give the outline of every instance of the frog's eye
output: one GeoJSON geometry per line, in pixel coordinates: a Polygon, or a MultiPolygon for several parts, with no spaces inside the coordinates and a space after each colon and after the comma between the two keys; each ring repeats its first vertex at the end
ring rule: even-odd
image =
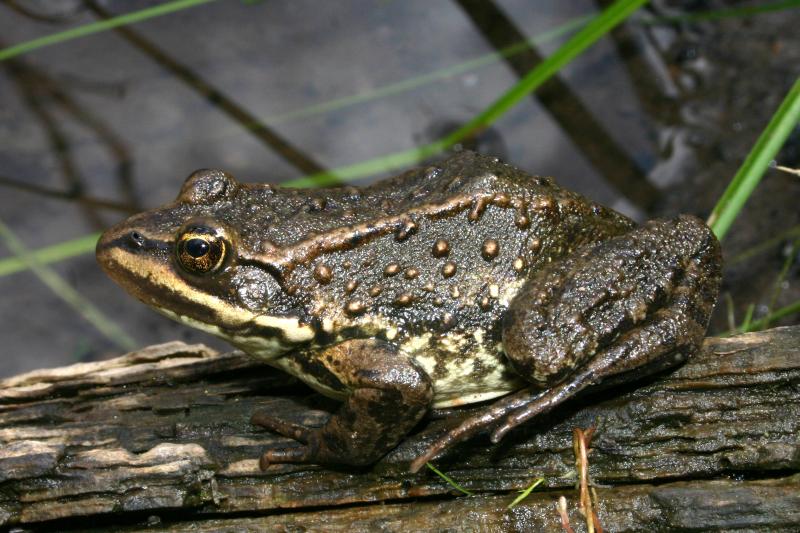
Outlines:
{"type": "Polygon", "coordinates": [[[228,243],[212,229],[201,227],[192,227],[183,232],[178,239],[177,248],[177,259],[182,268],[192,274],[206,274],[217,270],[224,262],[228,249],[228,243]]]}

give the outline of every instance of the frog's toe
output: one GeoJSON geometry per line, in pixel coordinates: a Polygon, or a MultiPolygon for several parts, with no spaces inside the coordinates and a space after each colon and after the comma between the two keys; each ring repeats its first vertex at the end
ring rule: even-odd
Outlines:
{"type": "Polygon", "coordinates": [[[467,440],[480,433],[488,430],[509,415],[529,404],[536,398],[543,394],[539,391],[534,391],[530,389],[525,389],[502,399],[476,414],[465,419],[457,426],[449,430],[429,445],[410,465],[410,472],[415,473],[427,463],[443,452],[459,443],[467,440]]]}
{"type": "Polygon", "coordinates": [[[251,423],[265,428],[279,434],[297,441],[303,445],[278,447],[270,449],[262,454],[259,461],[260,468],[265,471],[271,464],[294,463],[305,463],[314,462],[318,454],[320,428],[309,428],[269,415],[266,410],[255,411],[251,418],[251,423]]]}
{"type": "Polygon", "coordinates": [[[268,467],[273,464],[296,463],[305,463],[312,462],[313,458],[313,454],[309,446],[299,446],[297,447],[273,449],[265,452],[260,456],[259,465],[261,470],[267,470],[268,467]]]}
{"type": "Polygon", "coordinates": [[[256,412],[251,416],[251,423],[265,428],[303,443],[309,443],[312,439],[312,435],[316,430],[269,415],[264,409],[256,412]]]}
{"type": "Polygon", "coordinates": [[[497,418],[499,422],[495,427],[490,437],[492,443],[497,443],[511,430],[526,421],[536,416],[546,413],[578,392],[591,383],[591,372],[585,372],[571,380],[535,396],[531,396],[527,403],[520,402],[512,408],[505,411],[502,416],[497,418]]]}

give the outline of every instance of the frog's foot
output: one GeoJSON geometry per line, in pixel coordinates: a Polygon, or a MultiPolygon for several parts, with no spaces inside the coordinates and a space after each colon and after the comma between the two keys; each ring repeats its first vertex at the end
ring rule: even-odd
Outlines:
{"type": "Polygon", "coordinates": [[[309,428],[280,419],[270,415],[263,409],[254,413],[251,418],[251,423],[260,426],[297,441],[305,445],[283,448],[276,448],[269,450],[262,454],[259,463],[261,469],[266,470],[270,464],[281,463],[296,463],[309,462],[316,454],[318,447],[318,435],[319,429],[309,428]]]}
{"type": "Polygon", "coordinates": [[[460,425],[448,431],[427,447],[424,452],[413,461],[410,466],[410,472],[415,473],[428,462],[447,449],[493,427],[506,416],[527,405],[536,398],[542,396],[542,391],[533,391],[528,388],[499,400],[476,414],[463,420],[460,425]]]}
{"type": "Polygon", "coordinates": [[[320,362],[329,363],[331,372],[351,392],[336,413],[320,428],[309,428],[281,420],[263,412],[255,413],[253,422],[301,442],[302,446],[270,449],[262,455],[260,462],[262,469],[274,463],[305,463],[367,465],[376,461],[399,443],[427,411],[433,396],[433,390],[430,378],[415,362],[399,353],[388,343],[371,339],[346,341],[325,350],[320,356],[320,362]]]}
{"type": "Polygon", "coordinates": [[[585,387],[576,388],[576,382],[570,382],[545,391],[539,391],[527,389],[503,398],[477,414],[467,418],[456,427],[450,430],[427,447],[425,451],[411,463],[411,473],[417,472],[425,464],[447,449],[457,444],[468,440],[477,434],[494,429],[490,438],[493,443],[499,442],[506,432],[529,418],[545,413],[585,387]],[[508,426],[508,421],[523,412],[527,415],[525,419],[508,426]]]}

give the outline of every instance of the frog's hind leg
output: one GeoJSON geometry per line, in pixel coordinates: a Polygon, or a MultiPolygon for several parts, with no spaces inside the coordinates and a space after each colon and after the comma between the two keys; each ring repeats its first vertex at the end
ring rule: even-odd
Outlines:
{"type": "Polygon", "coordinates": [[[566,381],[549,389],[544,393],[532,398],[524,405],[505,410],[502,422],[492,431],[491,440],[498,443],[509,430],[536,416],[545,413],[586,388],[604,382],[607,386],[612,381],[624,382],[628,373],[636,377],[652,374],[680,363],[698,349],[706,326],[701,327],[687,316],[679,313],[675,306],[667,309],[656,312],[651,323],[625,334],[575,374],[571,375],[566,381]],[[652,350],[647,352],[640,351],[643,345],[651,346],[652,350]],[[690,332],[688,337],[680,338],[690,332]]]}
{"type": "Polygon", "coordinates": [[[674,219],[653,221],[627,234],[599,244],[549,272],[569,280],[555,285],[559,288],[544,295],[540,281],[531,283],[526,295],[542,300],[539,306],[529,306],[520,313],[511,312],[504,326],[504,344],[510,359],[533,382],[549,388],[547,392],[507,415],[491,436],[495,442],[517,425],[552,408],[587,387],[603,382],[623,381],[653,373],[680,363],[699,349],[718,294],[721,278],[721,255],[718,241],[703,222],[691,216],[681,216],[674,219]],[[566,353],[569,361],[564,364],[558,358],[566,353]],[[510,334],[514,341],[505,344],[505,335],[510,334]],[[522,335],[519,328],[527,328],[528,336],[522,335]],[[562,377],[565,366],[569,376],[562,377]]]}
{"type": "Polygon", "coordinates": [[[341,406],[321,428],[311,428],[285,421],[262,411],[255,413],[250,421],[298,441],[303,445],[269,449],[262,455],[260,463],[263,470],[272,463],[305,463],[367,465],[374,462],[398,444],[428,410],[433,396],[433,390],[430,378],[416,363],[385,342],[369,339],[346,341],[326,349],[316,355],[320,363],[351,392],[341,406]]]}
{"type": "Polygon", "coordinates": [[[586,388],[602,382],[610,383],[648,374],[682,362],[700,347],[719,289],[721,265],[719,245],[710,230],[696,218],[683,216],[672,220],[651,222],[627,234],[581,250],[574,256],[553,264],[529,281],[512,302],[503,327],[504,348],[513,367],[537,386],[501,400],[484,412],[468,419],[435,442],[412,465],[412,470],[421,466],[441,451],[484,430],[493,428],[492,440],[496,442],[517,425],[549,410],[586,388]]]}

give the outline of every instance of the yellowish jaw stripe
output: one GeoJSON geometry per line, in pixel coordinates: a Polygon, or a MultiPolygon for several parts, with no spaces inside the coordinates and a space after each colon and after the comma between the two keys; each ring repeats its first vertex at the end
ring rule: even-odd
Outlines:
{"type": "Polygon", "coordinates": [[[276,355],[289,349],[291,345],[307,342],[314,338],[315,332],[310,325],[303,324],[296,318],[274,316],[266,314],[258,314],[243,308],[235,306],[215,296],[200,291],[179,278],[169,266],[161,262],[134,258],[120,250],[111,250],[111,258],[126,271],[167,293],[178,293],[187,304],[213,310],[216,316],[215,323],[210,324],[157,305],[151,301],[147,303],[163,314],[177,321],[231,341],[251,348],[265,356],[276,355]],[[282,339],[233,335],[226,333],[225,329],[251,326],[276,329],[282,333],[282,339]],[[225,324],[228,328],[223,328],[215,324],[225,324]]]}

